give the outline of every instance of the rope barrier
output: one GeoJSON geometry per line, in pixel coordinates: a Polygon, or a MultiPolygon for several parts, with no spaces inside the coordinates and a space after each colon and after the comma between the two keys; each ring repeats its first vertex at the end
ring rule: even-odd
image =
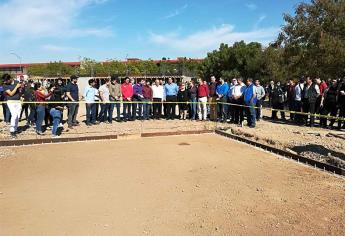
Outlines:
{"type": "Polygon", "coordinates": [[[36,105],[40,104],[44,105],[53,104],[62,104],[66,105],[71,104],[123,104],[177,104],[198,104],[215,105],[219,104],[231,106],[235,106],[239,107],[248,108],[261,109],[270,111],[285,112],[292,114],[295,114],[307,116],[312,116],[316,117],[329,119],[332,120],[345,121],[345,118],[318,114],[301,112],[297,111],[293,111],[281,109],[277,109],[264,107],[260,108],[255,106],[250,106],[238,104],[222,102],[181,102],[175,101],[177,102],[164,101],[160,102],[148,101],[109,101],[105,102],[99,101],[89,102],[84,100],[80,101],[42,101],[44,102],[32,101],[10,100],[8,101],[1,101],[0,104],[14,103],[18,103],[19,102],[22,104],[32,104],[36,105]]]}

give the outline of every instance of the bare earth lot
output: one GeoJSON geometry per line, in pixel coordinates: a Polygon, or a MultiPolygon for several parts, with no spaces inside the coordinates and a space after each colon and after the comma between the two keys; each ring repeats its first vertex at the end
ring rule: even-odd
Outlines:
{"type": "Polygon", "coordinates": [[[11,149],[12,154],[0,159],[0,235],[245,235],[327,235],[345,235],[345,180],[295,163],[213,134],[208,135],[182,136],[95,142],[31,146],[11,149]]]}

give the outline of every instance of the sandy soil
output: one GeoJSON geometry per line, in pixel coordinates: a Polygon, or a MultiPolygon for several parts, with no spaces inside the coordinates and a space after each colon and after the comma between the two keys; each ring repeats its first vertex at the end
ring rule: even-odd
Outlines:
{"type": "Polygon", "coordinates": [[[345,180],[278,157],[239,143],[212,134],[204,135],[182,136],[96,142],[46,145],[22,147],[10,149],[14,154],[0,159],[0,235],[218,235],[341,235],[345,234],[345,180]]]}

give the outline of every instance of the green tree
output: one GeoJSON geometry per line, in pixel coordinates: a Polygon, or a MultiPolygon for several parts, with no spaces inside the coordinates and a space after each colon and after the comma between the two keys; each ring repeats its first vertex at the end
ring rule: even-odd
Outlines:
{"type": "Polygon", "coordinates": [[[274,46],[280,47],[283,51],[282,55],[283,59],[283,63],[286,67],[288,73],[293,76],[297,76],[305,74],[309,74],[326,78],[340,76],[344,74],[345,55],[345,1],[341,0],[337,1],[333,0],[313,0],[309,3],[301,3],[296,7],[294,16],[286,14],[284,16],[285,24],[282,29],[274,46]]]}

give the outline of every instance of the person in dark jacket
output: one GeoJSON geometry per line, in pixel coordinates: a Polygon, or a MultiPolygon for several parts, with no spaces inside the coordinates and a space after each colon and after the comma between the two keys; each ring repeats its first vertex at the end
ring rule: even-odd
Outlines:
{"type": "MultiPolygon", "coordinates": [[[[337,101],[339,108],[339,118],[345,118],[345,77],[344,77],[338,87],[338,103],[337,101]]],[[[338,129],[342,129],[341,128],[345,129],[345,121],[339,120],[338,121],[338,129]],[[343,124],[343,125],[340,124],[344,123],[343,124]]]]}
{"type": "MultiPolygon", "coordinates": [[[[338,94],[337,88],[338,88],[336,79],[332,79],[331,84],[331,86],[326,88],[323,94],[320,104],[320,114],[325,116],[330,114],[330,115],[335,117],[337,114],[337,92],[338,94]]],[[[325,128],[327,127],[327,118],[325,118],[321,117],[320,122],[321,126],[325,128]]],[[[335,123],[335,119],[331,119],[329,125],[331,129],[335,123]]]]}
{"type": "Polygon", "coordinates": [[[198,92],[197,86],[196,86],[194,81],[190,81],[189,85],[188,94],[189,99],[190,103],[190,104],[189,118],[192,120],[196,120],[197,110],[197,90],[198,92]]]}
{"type": "MultiPolygon", "coordinates": [[[[281,110],[280,113],[281,115],[281,119],[284,120],[285,120],[285,112],[283,111],[281,111],[284,110],[285,97],[285,93],[279,82],[278,81],[271,91],[270,95],[271,97],[272,108],[275,109],[281,110]]],[[[278,119],[277,115],[278,111],[274,110],[272,110],[272,117],[270,117],[274,120],[278,119]]]]}
{"type": "Polygon", "coordinates": [[[62,114],[64,109],[63,98],[61,95],[61,91],[56,91],[54,90],[52,95],[50,99],[50,102],[48,106],[49,110],[49,113],[52,119],[53,126],[52,131],[52,138],[58,138],[60,135],[59,128],[60,122],[61,124],[62,114]]]}
{"type": "Polygon", "coordinates": [[[186,89],[186,85],[183,83],[182,83],[179,88],[179,91],[177,95],[177,99],[179,103],[178,106],[179,106],[179,110],[180,118],[181,120],[185,120],[187,116],[188,106],[187,102],[188,102],[189,99],[188,92],[186,89]]]}
{"type": "MultiPolygon", "coordinates": [[[[318,85],[308,76],[307,78],[306,76],[306,83],[303,90],[302,94],[303,112],[306,113],[315,114],[316,110],[316,101],[318,97],[320,94],[320,90],[318,85]]],[[[313,115],[310,116],[310,123],[308,123],[308,115],[305,115],[305,125],[309,125],[310,127],[314,127],[315,116],[313,115]]]]}
{"type": "MultiPolygon", "coordinates": [[[[36,109],[34,104],[30,103],[25,103],[22,105],[22,109],[19,120],[23,119],[22,118],[23,112],[25,112],[25,115],[27,123],[26,125],[29,126],[34,124],[35,120],[35,111],[36,109]],[[30,113],[29,111],[30,109],[30,113]]],[[[31,80],[29,80],[25,85],[25,86],[23,94],[24,102],[30,102],[34,101],[35,96],[34,95],[33,81],[31,80]]]]}

